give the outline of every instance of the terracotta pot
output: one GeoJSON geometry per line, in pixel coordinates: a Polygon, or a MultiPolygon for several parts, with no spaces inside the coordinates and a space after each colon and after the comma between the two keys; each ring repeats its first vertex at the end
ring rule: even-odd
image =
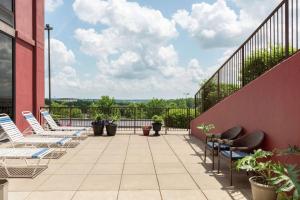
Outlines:
{"type": "Polygon", "coordinates": [[[142,128],[143,132],[144,137],[145,136],[149,136],[151,128],[153,127],[150,126],[146,126],[142,128]]]}
{"type": "Polygon", "coordinates": [[[251,184],[251,188],[252,192],[253,200],[275,200],[277,199],[276,188],[273,186],[271,186],[259,183],[261,182],[259,181],[264,179],[264,178],[260,176],[253,176],[255,177],[251,177],[249,180],[251,184]]]}

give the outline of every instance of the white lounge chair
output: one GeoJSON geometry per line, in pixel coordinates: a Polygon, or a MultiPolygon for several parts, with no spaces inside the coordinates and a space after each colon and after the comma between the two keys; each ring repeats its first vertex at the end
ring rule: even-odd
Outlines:
{"type": "MultiPolygon", "coordinates": [[[[15,147],[16,145],[35,146],[44,145],[48,147],[48,148],[55,147],[61,147],[61,148],[60,152],[64,152],[62,150],[62,148],[66,147],[67,149],[71,143],[72,138],[65,138],[45,137],[30,137],[32,136],[24,137],[24,136],[16,126],[9,116],[6,114],[0,114],[0,126],[3,130],[5,134],[7,134],[9,140],[12,146],[15,147]]],[[[65,148],[64,153],[66,150],[65,148]]]]}
{"type": "Polygon", "coordinates": [[[53,149],[45,148],[0,148],[0,167],[1,177],[14,178],[18,177],[27,178],[32,178],[36,176],[41,172],[47,168],[50,160],[49,158],[46,164],[41,164],[41,160],[47,156],[47,155],[51,155],[54,150],[53,149]],[[25,166],[24,164],[20,165],[16,165],[16,164],[11,165],[6,161],[9,159],[17,159],[24,160],[25,162],[25,166]],[[37,160],[37,164],[29,164],[29,163],[28,159],[33,160],[37,160]]]}
{"type": "Polygon", "coordinates": [[[36,135],[46,136],[57,137],[67,137],[75,139],[80,139],[81,137],[85,137],[84,131],[80,130],[76,131],[45,131],[43,128],[36,119],[31,112],[27,111],[23,111],[22,114],[30,126],[30,127],[36,135]]]}
{"type": "Polygon", "coordinates": [[[52,117],[47,110],[42,110],[44,109],[40,110],[41,115],[45,120],[49,126],[51,130],[58,131],[78,131],[80,130],[87,131],[91,128],[85,127],[79,127],[63,126],[58,126],[54,119],[52,117]]]}

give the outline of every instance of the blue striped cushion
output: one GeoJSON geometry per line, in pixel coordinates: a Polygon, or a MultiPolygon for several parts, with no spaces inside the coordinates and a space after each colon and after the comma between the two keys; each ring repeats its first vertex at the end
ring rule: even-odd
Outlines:
{"type": "MultiPolygon", "coordinates": [[[[245,157],[246,156],[250,155],[249,154],[245,152],[239,151],[232,151],[232,159],[237,160],[245,157]]],[[[221,154],[226,157],[229,158],[230,158],[230,151],[221,151],[221,154]]]]}
{"type": "Polygon", "coordinates": [[[63,138],[57,142],[57,144],[62,145],[63,145],[71,139],[69,138],[63,138]]]}
{"type": "Polygon", "coordinates": [[[37,152],[32,155],[32,158],[40,158],[40,155],[44,155],[43,154],[50,149],[47,148],[42,148],[41,150],[37,152]]]}
{"type": "Polygon", "coordinates": [[[13,121],[8,117],[1,117],[0,119],[0,123],[4,123],[11,122],[13,121]]]}
{"type": "Polygon", "coordinates": [[[74,134],[74,136],[78,136],[77,137],[81,135],[82,133],[82,131],[80,129],[78,132],[77,130],[74,134]]]}
{"type": "MultiPolygon", "coordinates": [[[[230,146],[225,144],[221,144],[220,147],[221,150],[224,150],[229,149],[230,146]]],[[[211,148],[213,148],[213,142],[208,142],[207,145],[211,148]]],[[[214,149],[218,149],[219,143],[216,143],[215,141],[214,145],[214,149]]]]}

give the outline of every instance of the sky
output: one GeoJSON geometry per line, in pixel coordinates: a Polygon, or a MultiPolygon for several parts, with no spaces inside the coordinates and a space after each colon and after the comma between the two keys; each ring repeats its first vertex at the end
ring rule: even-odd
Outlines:
{"type": "MultiPolygon", "coordinates": [[[[51,67],[52,97],[59,98],[98,98],[105,95],[112,96],[118,99],[183,98],[188,92],[191,97],[197,92],[200,84],[211,76],[241,43],[245,40],[279,3],[280,0],[131,0],[46,0],[45,7],[45,22],[51,25],[54,29],[51,33],[51,67]]],[[[48,75],[46,72],[45,77],[46,81],[45,90],[46,98],[48,93],[48,75]]],[[[47,73],[47,52],[45,50],[45,67],[47,73]]]]}

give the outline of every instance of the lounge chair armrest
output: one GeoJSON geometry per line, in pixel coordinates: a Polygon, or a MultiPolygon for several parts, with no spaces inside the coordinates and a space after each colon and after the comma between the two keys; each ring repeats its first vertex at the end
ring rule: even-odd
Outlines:
{"type": "Polygon", "coordinates": [[[231,152],[232,151],[239,150],[249,150],[249,147],[230,147],[231,152]]]}

